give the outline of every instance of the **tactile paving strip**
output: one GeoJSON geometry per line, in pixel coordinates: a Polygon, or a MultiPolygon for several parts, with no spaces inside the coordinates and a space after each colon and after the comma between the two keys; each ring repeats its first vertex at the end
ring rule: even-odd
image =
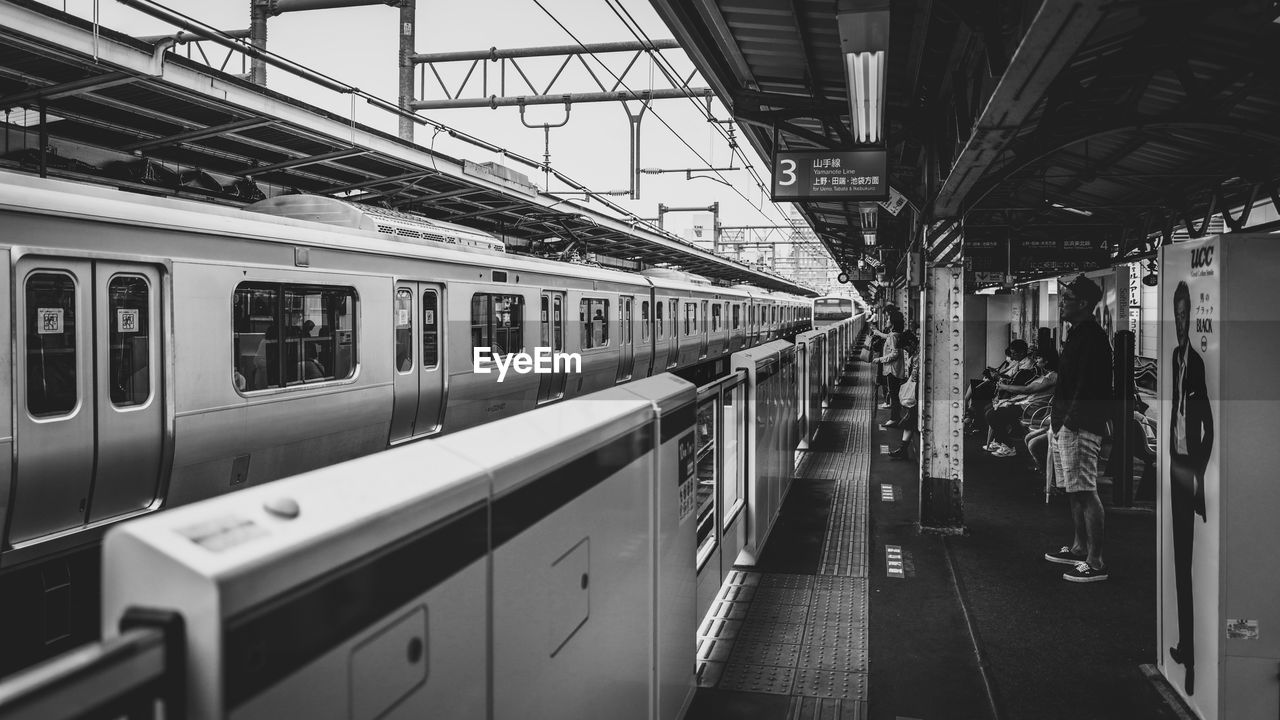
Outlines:
{"type": "Polygon", "coordinates": [[[728,659],[730,663],[749,665],[772,665],[782,667],[796,667],[800,654],[801,646],[797,644],[739,640],[734,643],[732,652],[728,659]]]}
{"type": "Polygon", "coordinates": [[[721,675],[718,687],[722,689],[785,695],[790,693],[797,672],[794,667],[780,667],[765,665],[734,664],[727,665],[721,675]]]}
{"type": "Polygon", "coordinates": [[[796,696],[792,698],[786,720],[865,720],[867,716],[867,705],[866,701],[796,696]]]}
{"type": "Polygon", "coordinates": [[[816,697],[850,699],[866,699],[867,674],[860,672],[849,672],[809,668],[801,668],[796,671],[793,694],[816,697]]]}

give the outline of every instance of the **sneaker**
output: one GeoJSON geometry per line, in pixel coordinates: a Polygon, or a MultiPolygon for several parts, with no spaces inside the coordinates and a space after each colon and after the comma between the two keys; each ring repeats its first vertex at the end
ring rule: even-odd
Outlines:
{"type": "Polygon", "coordinates": [[[995,443],[994,442],[983,445],[980,449],[986,452],[992,452],[995,448],[995,443]]]}
{"type": "Polygon", "coordinates": [[[889,402],[884,402],[877,406],[881,409],[888,409],[892,408],[892,404],[889,402]]]}
{"type": "Polygon", "coordinates": [[[1095,569],[1086,562],[1079,562],[1074,568],[1063,574],[1063,579],[1073,582],[1083,583],[1103,581],[1109,578],[1107,569],[1095,569]]]}
{"type": "Polygon", "coordinates": [[[1075,565],[1081,563],[1084,559],[1084,555],[1078,555],[1072,552],[1070,546],[1062,546],[1059,551],[1053,552],[1047,552],[1044,556],[1045,560],[1055,563],[1071,565],[1075,565]]]}
{"type": "Polygon", "coordinates": [[[1016,451],[1011,447],[1004,445],[998,445],[990,452],[994,457],[1005,458],[1016,456],[1016,451]]]}

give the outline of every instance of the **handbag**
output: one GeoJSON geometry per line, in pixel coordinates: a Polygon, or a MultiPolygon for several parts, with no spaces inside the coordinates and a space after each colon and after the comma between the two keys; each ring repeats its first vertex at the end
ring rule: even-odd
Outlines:
{"type": "Polygon", "coordinates": [[[901,384],[899,391],[899,402],[903,407],[908,408],[915,407],[917,403],[917,382],[913,379],[908,379],[901,384]]]}

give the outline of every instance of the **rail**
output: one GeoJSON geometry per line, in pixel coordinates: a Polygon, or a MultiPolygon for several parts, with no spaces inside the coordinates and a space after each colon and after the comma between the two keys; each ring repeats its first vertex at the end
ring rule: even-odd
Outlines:
{"type": "Polygon", "coordinates": [[[182,719],[185,715],[185,631],[181,615],[166,611],[135,609],[126,614],[121,623],[121,635],[77,649],[9,677],[0,686],[0,720],[61,720],[128,717],[132,720],[144,718],[182,719]]]}

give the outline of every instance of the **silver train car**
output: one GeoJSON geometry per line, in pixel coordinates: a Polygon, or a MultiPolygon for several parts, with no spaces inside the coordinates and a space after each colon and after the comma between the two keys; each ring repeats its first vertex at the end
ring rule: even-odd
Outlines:
{"type": "Polygon", "coordinates": [[[798,333],[811,323],[810,300],[754,289],[714,287],[673,273],[633,274],[504,254],[497,239],[479,231],[308,196],[278,198],[243,210],[0,171],[0,255],[9,270],[0,275],[0,332],[11,339],[0,358],[0,398],[10,410],[0,423],[0,503],[0,574],[94,545],[114,522],[456,430],[662,372],[711,372],[734,351],[798,333]],[[509,373],[499,382],[497,362],[475,359],[539,347],[581,356],[581,372],[509,373]]]}

